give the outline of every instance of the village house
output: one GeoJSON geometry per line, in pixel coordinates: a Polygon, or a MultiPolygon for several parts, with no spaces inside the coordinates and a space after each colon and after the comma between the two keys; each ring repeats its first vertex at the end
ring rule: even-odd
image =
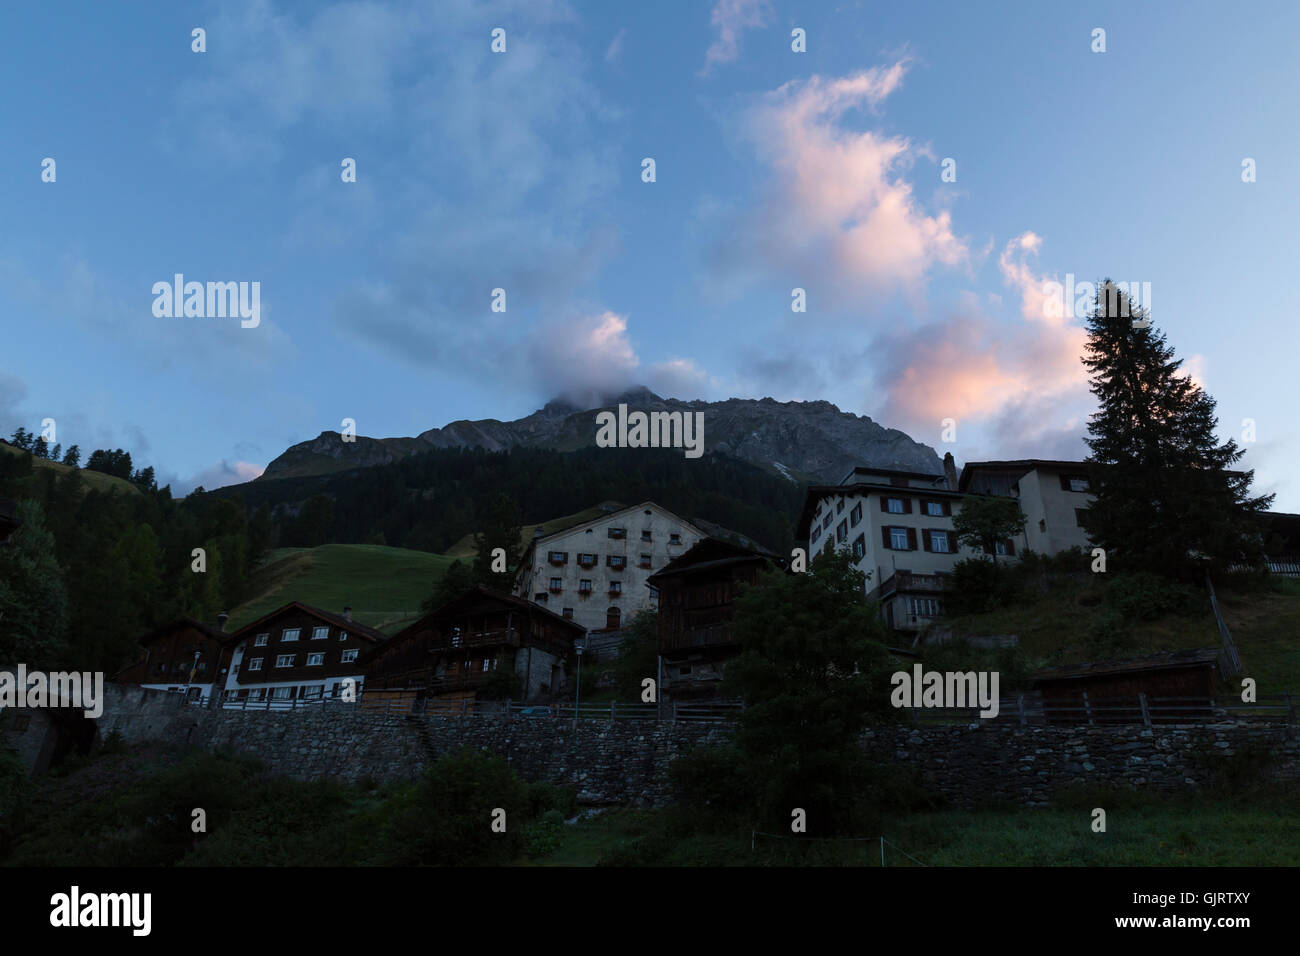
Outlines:
{"type": "Polygon", "coordinates": [[[310,701],[341,696],[345,680],[354,681],[359,690],[364,678],[359,661],[361,652],[384,642],[386,635],[352,620],[350,607],[340,615],[294,601],[275,610],[229,635],[224,643],[232,652],[224,690],[225,702],[267,702],[271,706],[291,706],[293,701],[310,701]]]}
{"type": "Polygon", "coordinates": [[[658,638],[660,662],[659,688],[665,698],[690,699],[716,693],[727,663],[742,650],[731,629],[735,601],[743,586],[756,584],[761,572],[782,566],[778,556],[761,549],[747,547],[715,537],[707,537],[649,577],[649,584],[658,590],[658,638]]]}
{"type": "Polygon", "coordinates": [[[225,689],[230,653],[225,641],[230,636],[223,632],[227,616],[221,614],[215,627],[183,616],[156,628],[138,639],[145,653],[140,660],[118,671],[112,678],[115,683],[135,684],[145,688],[187,693],[193,699],[210,698],[215,687],[218,691],[225,689]]]}
{"type": "Polygon", "coordinates": [[[368,650],[361,661],[366,681],[365,701],[369,707],[379,701],[409,701],[418,708],[426,699],[478,699],[482,694],[527,701],[545,699],[561,690],[575,653],[574,642],[585,634],[581,625],[526,599],[480,585],[466,591],[399,632],[386,643],[368,650]]]}
{"type": "Polygon", "coordinates": [[[963,467],[956,489],[964,494],[997,495],[1016,497],[1026,518],[1025,529],[1018,542],[1009,543],[1010,552],[1028,549],[1041,554],[1054,554],[1076,547],[1087,550],[1091,546],[1082,524],[1082,515],[1093,502],[1091,468],[1085,461],[1026,460],[971,462],[963,467]]]}
{"type": "Polygon", "coordinates": [[[617,643],[617,632],[638,610],[653,608],[654,590],[646,583],[650,575],[687,551],[707,534],[705,530],[648,500],[630,507],[614,508],[599,517],[566,527],[540,530],[526,550],[512,591],[516,596],[528,598],[589,631],[607,635],[606,647],[617,643]]]}

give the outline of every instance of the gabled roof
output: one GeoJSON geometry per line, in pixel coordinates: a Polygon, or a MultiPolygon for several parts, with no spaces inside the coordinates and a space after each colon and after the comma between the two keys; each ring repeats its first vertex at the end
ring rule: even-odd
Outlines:
{"type": "Polygon", "coordinates": [[[586,628],[572,620],[563,617],[536,603],[520,597],[479,584],[462,592],[432,611],[424,613],[415,621],[405,627],[382,645],[368,650],[359,656],[359,663],[363,664],[377,656],[381,652],[410,639],[417,633],[427,627],[431,620],[453,612],[457,606],[471,600],[489,599],[530,614],[535,614],[572,631],[577,635],[586,634],[586,628]]]}
{"type": "Polygon", "coordinates": [[[138,643],[143,646],[147,646],[163,635],[183,627],[191,627],[202,632],[205,636],[220,641],[225,641],[230,635],[219,628],[196,620],[187,616],[182,616],[157,627],[140,637],[138,643]]]}
{"type": "Polygon", "coordinates": [[[865,466],[855,466],[845,477],[841,484],[851,484],[854,476],[859,474],[870,475],[883,475],[889,477],[895,477],[922,480],[943,481],[946,477],[944,473],[917,472],[865,466]]]}
{"type": "Polygon", "coordinates": [[[578,530],[605,522],[620,515],[627,514],[634,511],[643,511],[648,508],[653,508],[665,514],[702,535],[705,533],[693,523],[677,515],[666,508],[652,501],[647,500],[638,504],[624,507],[601,515],[597,517],[574,523],[551,531],[540,537],[535,537],[530,545],[530,550],[534,548],[537,544],[546,542],[560,535],[566,535],[578,530]]]}
{"type": "Polygon", "coordinates": [[[652,586],[661,579],[707,568],[717,568],[757,562],[768,563],[779,563],[780,557],[764,549],[747,548],[726,540],[714,537],[706,537],[646,579],[652,586]]]}
{"type": "Polygon", "coordinates": [[[325,622],[373,643],[382,643],[388,640],[387,635],[378,630],[361,624],[354,620],[349,620],[337,614],[294,600],[278,608],[226,636],[227,643],[233,645],[244,639],[249,633],[255,633],[257,628],[291,610],[298,609],[325,622]]]}
{"type": "Polygon", "coordinates": [[[1036,683],[1043,681],[1048,682],[1153,671],[1207,665],[1217,662],[1220,650],[1217,646],[1164,652],[1143,657],[1070,665],[1043,670],[1033,675],[1032,680],[1036,683]]]}

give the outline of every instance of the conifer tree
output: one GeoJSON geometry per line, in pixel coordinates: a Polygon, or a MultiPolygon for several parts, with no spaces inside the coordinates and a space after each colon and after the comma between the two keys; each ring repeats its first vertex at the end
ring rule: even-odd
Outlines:
{"type": "Polygon", "coordinates": [[[1126,293],[1107,280],[1099,286],[1089,320],[1084,362],[1101,408],[1090,417],[1087,440],[1094,472],[1094,502],[1083,514],[1083,524],[1091,539],[1124,567],[1195,578],[1207,568],[1257,562],[1263,554],[1255,513],[1266,509],[1274,496],[1251,496],[1252,472],[1233,469],[1245,452],[1231,439],[1221,444],[1216,436],[1216,402],[1181,369],[1183,364],[1151,321],[1147,310],[1135,307],[1126,293]]]}

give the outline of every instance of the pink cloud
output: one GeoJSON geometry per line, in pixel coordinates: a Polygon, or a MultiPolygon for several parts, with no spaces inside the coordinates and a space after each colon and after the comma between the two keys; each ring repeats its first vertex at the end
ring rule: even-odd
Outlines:
{"type": "Polygon", "coordinates": [[[744,30],[765,27],[773,11],[768,0],[718,0],[711,13],[711,23],[717,32],[717,37],[707,50],[705,68],[700,72],[705,73],[715,64],[733,62],[738,58],[740,37],[744,30]]]}

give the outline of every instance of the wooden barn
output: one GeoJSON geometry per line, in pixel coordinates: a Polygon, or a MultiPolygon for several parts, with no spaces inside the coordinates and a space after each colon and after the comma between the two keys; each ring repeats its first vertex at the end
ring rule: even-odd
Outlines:
{"type": "Polygon", "coordinates": [[[1043,671],[1033,678],[1034,686],[1041,692],[1044,715],[1049,722],[1067,723],[1092,722],[1144,722],[1141,695],[1145,695],[1150,722],[1175,722],[1184,718],[1208,715],[1217,683],[1220,648],[1210,647],[1160,653],[1145,657],[1066,666],[1043,671]]]}
{"type": "Polygon", "coordinates": [[[218,691],[224,688],[229,666],[230,650],[224,645],[228,635],[222,632],[226,616],[222,614],[216,627],[187,617],[181,617],[160,626],[140,637],[139,642],[145,651],[141,659],[115,673],[112,678],[114,683],[135,684],[148,688],[187,692],[194,697],[209,697],[215,685],[218,691]]]}
{"type": "Polygon", "coordinates": [[[585,635],[584,627],[526,599],[480,585],[470,589],[405,628],[386,643],[368,652],[361,661],[365,676],[365,702],[368,707],[390,700],[415,703],[416,709],[427,699],[475,699],[485,694],[529,701],[545,698],[559,691],[565,679],[567,665],[574,655],[574,640],[585,635]]]}
{"type": "Polygon", "coordinates": [[[768,551],[743,546],[714,537],[704,539],[647,580],[658,590],[659,649],[662,663],[662,690],[676,699],[697,698],[715,693],[727,661],[741,651],[730,630],[735,600],[743,586],[755,584],[763,570],[779,567],[779,559],[768,551]]]}

